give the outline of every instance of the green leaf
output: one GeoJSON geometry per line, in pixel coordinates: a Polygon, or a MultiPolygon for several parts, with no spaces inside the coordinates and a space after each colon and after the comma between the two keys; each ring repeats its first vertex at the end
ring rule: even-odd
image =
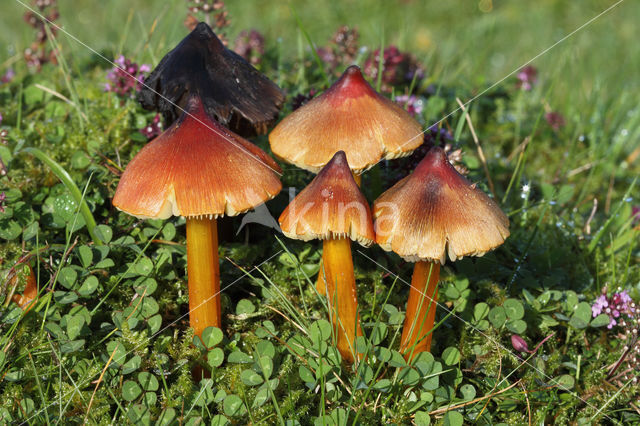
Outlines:
{"type": "Polygon", "coordinates": [[[263,356],[259,358],[259,363],[260,369],[263,373],[266,378],[268,379],[271,375],[273,371],[273,361],[270,357],[266,356],[263,356]]]}
{"type": "Polygon", "coordinates": [[[67,334],[70,340],[75,340],[79,335],[85,323],[85,318],[80,315],[75,315],[67,320],[67,334]]]}
{"type": "Polygon", "coordinates": [[[207,364],[212,367],[218,367],[223,363],[224,359],[224,353],[222,349],[220,348],[214,348],[210,350],[209,350],[207,354],[207,364]]]}
{"type": "Polygon", "coordinates": [[[575,378],[570,375],[566,374],[559,377],[554,381],[559,385],[560,389],[567,390],[568,390],[572,389],[575,385],[575,378]]]}
{"type": "Polygon", "coordinates": [[[122,396],[125,400],[130,402],[134,400],[140,396],[142,392],[142,390],[136,381],[128,380],[123,383],[122,390],[122,396]]]}
{"type": "Polygon", "coordinates": [[[391,387],[392,382],[388,379],[383,379],[376,381],[373,386],[373,389],[377,390],[384,393],[388,392],[391,387]]]}
{"type": "Polygon", "coordinates": [[[135,266],[135,270],[139,275],[146,276],[150,274],[152,272],[153,268],[153,262],[147,257],[143,257],[138,260],[138,261],[135,266]]]}
{"type": "Polygon", "coordinates": [[[218,414],[213,417],[211,421],[210,426],[225,426],[231,424],[229,420],[225,417],[222,415],[218,414]]]}
{"type": "Polygon", "coordinates": [[[430,424],[430,417],[427,412],[421,411],[417,411],[415,414],[414,419],[416,426],[429,426],[430,424]]]}
{"type": "Polygon", "coordinates": [[[243,383],[248,386],[256,386],[262,384],[264,381],[262,377],[254,371],[250,369],[241,371],[240,377],[243,383]]]}
{"type": "Polygon", "coordinates": [[[460,360],[461,355],[458,349],[454,347],[448,347],[443,351],[442,358],[446,365],[450,366],[458,364],[460,360]]]}
{"type": "Polygon", "coordinates": [[[506,324],[507,329],[512,332],[516,334],[522,334],[526,331],[527,327],[527,326],[526,322],[520,319],[516,320],[509,320],[506,324]]]}
{"type": "Polygon", "coordinates": [[[476,322],[477,322],[485,318],[489,313],[490,309],[488,305],[488,304],[481,302],[474,306],[474,318],[476,322]]]}
{"type": "Polygon", "coordinates": [[[610,317],[606,314],[600,314],[591,321],[590,325],[593,327],[600,327],[608,325],[610,322],[610,317]]]}
{"type": "Polygon", "coordinates": [[[125,363],[122,367],[122,374],[124,375],[129,374],[135,371],[140,367],[142,360],[140,356],[136,355],[135,355],[125,363]]]}
{"type": "Polygon", "coordinates": [[[310,328],[310,336],[312,340],[316,344],[321,341],[326,341],[330,338],[331,334],[331,325],[328,321],[324,320],[318,320],[320,321],[313,322],[310,328]]]}
{"type": "Polygon", "coordinates": [[[464,400],[467,401],[473,400],[476,396],[476,390],[474,386],[470,384],[466,384],[461,386],[460,391],[464,400]]]}
{"type": "Polygon", "coordinates": [[[223,333],[219,328],[210,326],[204,329],[202,333],[202,342],[206,348],[211,348],[221,342],[223,338],[223,333]]]}
{"type": "MultiPolygon", "coordinates": [[[[172,424],[176,417],[176,413],[175,409],[171,408],[167,408],[162,411],[157,420],[156,425],[159,426],[167,426],[172,424]]],[[[218,424],[222,425],[225,423],[220,423],[218,424]]],[[[211,424],[214,425],[213,421],[211,424]]]]}
{"type": "Polygon", "coordinates": [[[138,381],[142,387],[146,391],[157,391],[159,387],[159,383],[156,377],[152,374],[148,372],[140,372],[137,377],[138,377],[138,381]]]}
{"type": "Polygon", "coordinates": [[[304,382],[309,383],[315,383],[315,376],[307,367],[303,366],[299,366],[299,369],[298,369],[300,377],[304,382]]]}
{"type": "Polygon", "coordinates": [[[234,395],[228,395],[224,400],[223,405],[224,413],[229,416],[238,416],[243,414],[246,410],[244,406],[243,401],[238,396],[234,395]]]}
{"type": "Polygon", "coordinates": [[[464,422],[464,420],[463,415],[456,411],[450,411],[445,414],[443,424],[445,426],[462,426],[464,422]]]}
{"type": "Polygon", "coordinates": [[[243,352],[239,350],[235,350],[229,355],[228,360],[229,363],[235,363],[242,364],[251,363],[254,361],[253,360],[250,356],[243,352]]]}
{"type": "Polygon", "coordinates": [[[78,290],[79,294],[84,297],[90,296],[98,287],[99,283],[98,279],[95,276],[91,275],[86,278],[84,282],[78,290]]]}
{"type": "Polygon", "coordinates": [[[524,308],[522,304],[518,299],[510,299],[504,301],[503,306],[506,312],[507,317],[512,320],[518,320],[524,318],[524,308]]]}
{"type": "Polygon", "coordinates": [[[501,328],[504,324],[506,320],[506,314],[505,309],[501,306],[497,306],[492,308],[489,313],[488,318],[492,325],[496,328],[501,328]]]}
{"type": "Polygon", "coordinates": [[[77,278],[77,272],[73,267],[69,266],[64,266],[60,271],[58,275],[58,282],[63,286],[68,289],[72,288],[76,282],[77,278]]]}
{"type": "Polygon", "coordinates": [[[246,299],[241,299],[238,303],[236,307],[236,315],[250,314],[256,311],[254,310],[256,309],[254,305],[250,300],[246,299]]]}
{"type": "Polygon", "coordinates": [[[570,319],[569,324],[573,327],[577,329],[581,329],[586,328],[591,320],[592,314],[591,307],[588,303],[584,302],[580,302],[576,307],[574,312],[570,319]]]}

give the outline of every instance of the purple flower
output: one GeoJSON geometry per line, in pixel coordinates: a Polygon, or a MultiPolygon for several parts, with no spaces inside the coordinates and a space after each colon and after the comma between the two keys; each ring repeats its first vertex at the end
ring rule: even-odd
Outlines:
{"type": "Polygon", "coordinates": [[[555,112],[548,112],[545,114],[545,118],[548,124],[551,126],[553,130],[557,131],[561,128],[565,126],[565,120],[563,116],[559,113],[555,112]]]}
{"type": "Polygon", "coordinates": [[[636,224],[640,223],[640,206],[633,206],[632,209],[632,216],[634,224],[636,224]]]}
{"type": "Polygon", "coordinates": [[[533,87],[537,81],[537,76],[538,72],[536,68],[530,65],[528,65],[521,69],[516,76],[517,80],[516,87],[526,91],[530,91],[533,87]]]}
{"type": "Polygon", "coordinates": [[[109,71],[106,77],[108,81],[104,86],[104,90],[108,92],[113,92],[122,97],[127,97],[132,96],[135,92],[139,91],[146,75],[151,69],[148,64],[139,65],[126,58],[122,55],[114,60],[115,66],[109,71]]]}
{"type": "Polygon", "coordinates": [[[13,69],[11,68],[10,67],[0,79],[1,84],[5,84],[11,82],[15,76],[15,73],[13,69]]]}
{"type": "Polygon", "coordinates": [[[161,134],[163,132],[161,118],[160,114],[156,114],[151,123],[144,127],[138,130],[149,140],[150,140],[161,134]]]}
{"type": "Polygon", "coordinates": [[[5,205],[4,205],[6,197],[6,194],[3,192],[1,192],[0,195],[0,213],[4,213],[5,209],[5,205]]]}
{"type": "Polygon", "coordinates": [[[512,335],[511,338],[511,342],[514,349],[519,352],[530,352],[528,345],[524,339],[517,335],[512,335]]]}
{"type": "MultiPolygon", "coordinates": [[[[404,85],[409,85],[415,79],[418,84],[424,76],[424,70],[422,66],[413,55],[400,51],[397,47],[392,45],[384,49],[382,56],[383,61],[382,80],[382,89],[386,91],[390,91],[391,86],[404,85]]],[[[380,52],[379,48],[371,54],[364,64],[363,71],[371,80],[376,81],[379,67],[380,52]]]]}
{"type": "Polygon", "coordinates": [[[394,97],[395,102],[399,104],[404,108],[405,106],[408,113],[414,117],[421,114],[423,110],[423,101],[419,98],[414,95],[402,95],[394,97]]]}
{"type": "Polygon", "coordinates": [[[594,318],[601,314],[602,313],[604,309],[608,307],[608,301],[605,295],[601,295],[595,302],[592,306],[592,314],[594,318]]]}
{"type": "Polygon", "coordinates": [[[263,35],[255,29],[249,31],[243,30],[237,37],[234,44],[234,51],[248,61],[253,65],[256,65],[260,63],[264,52],[264,45],[265,41],[263,35]]]}

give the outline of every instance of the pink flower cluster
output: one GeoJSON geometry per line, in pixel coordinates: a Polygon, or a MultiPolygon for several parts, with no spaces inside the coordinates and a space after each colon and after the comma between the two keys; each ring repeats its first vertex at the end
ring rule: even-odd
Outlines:
{"type": "Polygon", "coordinates": [[[395,96],[394,100],[404,108],[406,107],[407,112],[411,115],[415,117],[421,114],[423,110],[423,103],[422,99],[414,95],[407,95],[403,95],[395,96]]]}
{"type": "Polygon", "coordinates": [[[147,73],[151,71],[150,65],[146,64],[139,65],[126,58],[121,54],[115,61],[116,66],[107,74],[108,83],[105,84],[104,89],[108,92],[113,92],[123,97],[127,97],[140,90],[142,84],[147,73]]]}
{"type": "Polygon", "coordinates": [[[521,89],[525,91],[530,91],[537,82],[537,78],[538,72],[534,66],[528,65],[521,69],[516,76],[517,80],[516,87],[521,89]]]}
{"type": "MultiPolygon", "coordinates": [[[[384,49],[382,56],[383,61],[382,76],[382,91],[391,91],[391,86],[408,85],[415,79],[418,84],[424,77],[424,69],[414,56],[409,53],[403,52],[395,46],[392,45],[384,49]]],[[[376,81],[378,73],[379,65],[380,50],[376,49],[369,57],[366,61],[363,67],[363,71],[372,81],[376,81]]]]}
{"type": "Polygon", "coordinates": [[[163,130],[162,125],[161,118],[160,114],[156,114],[151,123],[144,127],[138,130],[149,140],[150,140],[161,134],[163,130]]]}
{"type": "Polygon", "coordinates": [[[627,291],[616,292],[609,296],[606,295],[606,289],[604,289],[602,294],[598,297],[592,306],[592,314],[594,318],[603,313],[608,315],[610,319],[610,324],[606,327],[609,329],[618,324],[619,319],[623,315],[630,317],[634,317],[638,309],[627,291]]]}

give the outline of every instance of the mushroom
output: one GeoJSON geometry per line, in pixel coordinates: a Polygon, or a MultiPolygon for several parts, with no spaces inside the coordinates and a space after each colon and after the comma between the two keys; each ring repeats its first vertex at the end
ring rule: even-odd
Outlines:
{"type": "MultiPolygon", "coordinates": [[[[398,105],[375,91],[364,78],[359,68],[354,65],[347,68],[341,77],[327,90],[283,119],[268,135],[273,154],[283,160],[300,168],[316,173],[340,150],[344,151],[357,184],[361,184],[361,173],[372,167],[382,160],[397,158],[408,155],[423,143],[422,130],[420,124],[398,105]]],[[[321,293],[325,293],[325,284],[320,273],[315,287],[321,293]]]]}
{"type": "Polygon", "coordinates": [[[189,302],[190,323],[198,337],[208,326],[221,327],[220,299],[220,283],[216,218],[225,215],[233,216],[244,212],[276,196],[282,188],[277,174],[280,170],[276,162],[256,146],[224,128],[208,116],[199,98],[192,94],[186,105],[186,112],[163,133],[141,149],[129,163],[122,176],[113,199],[113,205],[124,212],[143,219],[165,219],[173,215],[186,217],[189,302]]]}
{"type": "Polygon", "coordinates": [[[357,298],[351,250],[350,239],[358,242],[365,247],[371,245],[375,238],[370,208],[352,175],[344,151],[338,151],[305,189],[301,191],[280,216],[279,220],[282,231],[289,238],[307,241],[313,239],[323,239],[323,260],[324,266],[320,273],[326,280],[326,291],[339,352],[347,363],[353,363],[356,357],[355,338],[363,334],[357,319],[357,298]]]}
{"type": "Polygon", "coordinates": [[[300,168],[316,173],[340,150],[345,152],[351,169],[356,177],[356,181],[360,184],[360,174],[372,167],[382,160],[396,158],[408,155],[423,143],[421,124],[416,121],[400,106],[376,92],[364,78],[359,68],[354,65],[347,68],[341,77],[321,95],[313,99],[283,119],[268,135],[272,151],[276,156],[300,168]]]}
{"type": "Polygon", "coordinates": [[[447,254],[452,261],[467,256],[480,256],[502,244],[509,235],[509,220],[496,203],[457,172],[448,160],[444,151],[437,146],[428,152],[412,174],[404,178],[385,192],[375,201],[373,211],[377,243],[385,250],[395,252],[406,260],[415,264],[400,347],[406,358],[410,359],[417,353],[430,350],[436,303],[440,264],[444,264],[447,254]]]}
{"type": "Polygon", "coordinates": [[[150,75],[146,79],[138,98],[144,108],[152,110],[156,109],[164,115],[166,124],[170,124],[180,116],[191,94],[198,94],[208,115],[237,133],[246,137],[266,133],[268,127],[277,117],[284,100],[284,94],[276,85],[252,66],[242,57],[225,47],[206,23],[200,22],[174,49],[167,53],[150,75]]]}

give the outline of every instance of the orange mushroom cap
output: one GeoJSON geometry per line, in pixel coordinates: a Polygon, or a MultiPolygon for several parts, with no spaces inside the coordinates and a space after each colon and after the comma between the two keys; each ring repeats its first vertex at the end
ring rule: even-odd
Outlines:
{"type": "Polygon", "coordinates": [[[352,176],[345,153],[339,150],[304,190],[301,191],[280,216],[279,220],[282,231],[289,238],[307,241],[313,239],[335,239],[347,237],[365,246],[372,244],[375,238],[371,213],[369,205],[352,176]]]}
{"type": "Polygon", "coordinates": [[[281,172],[276,162],[258,147],[224,128],[206,114],[199,98],[193,95],[187,104],[187,111],[162,134],[142,148],[138,154],[131,160],[121,178],[113,200],[113,205],[119,209],[140,218],[167,218],[172,215],[190,217],[216,217],[226,215],[232,216],[246,211],[276,196],[280,191],[282,186],[277,174],[281,172]]]}
{"type": "Polygon", "coordinates": [[[509,235],[509,220],[496,203],[457,172],[448,160],[444,151],[438,147],[433,147],[426,155],[412,174],[404,178],[384,193],[375,201],[373,211],[376,233],[376,241],[384,250],[393,251],[409,261],[439,261],[444,264],[447,254],[452,261],[466,256],[480,256],[502,244],[509,235]]]}
{"type": "Polygon", "coordinates": [[[333,157],[334,153],[341,150],[345,151],[351,169],[356,173],[361,173],[373,166],[383,159],[391,159],[407,155],[423,143],[421,126],[400,106],[379,94],[368,84],[357,66],[350,66],[337,81],[321,95],[315,98],[283,119],[268,136],[274,155],[303,169],[317,172],[333,157]]]}

